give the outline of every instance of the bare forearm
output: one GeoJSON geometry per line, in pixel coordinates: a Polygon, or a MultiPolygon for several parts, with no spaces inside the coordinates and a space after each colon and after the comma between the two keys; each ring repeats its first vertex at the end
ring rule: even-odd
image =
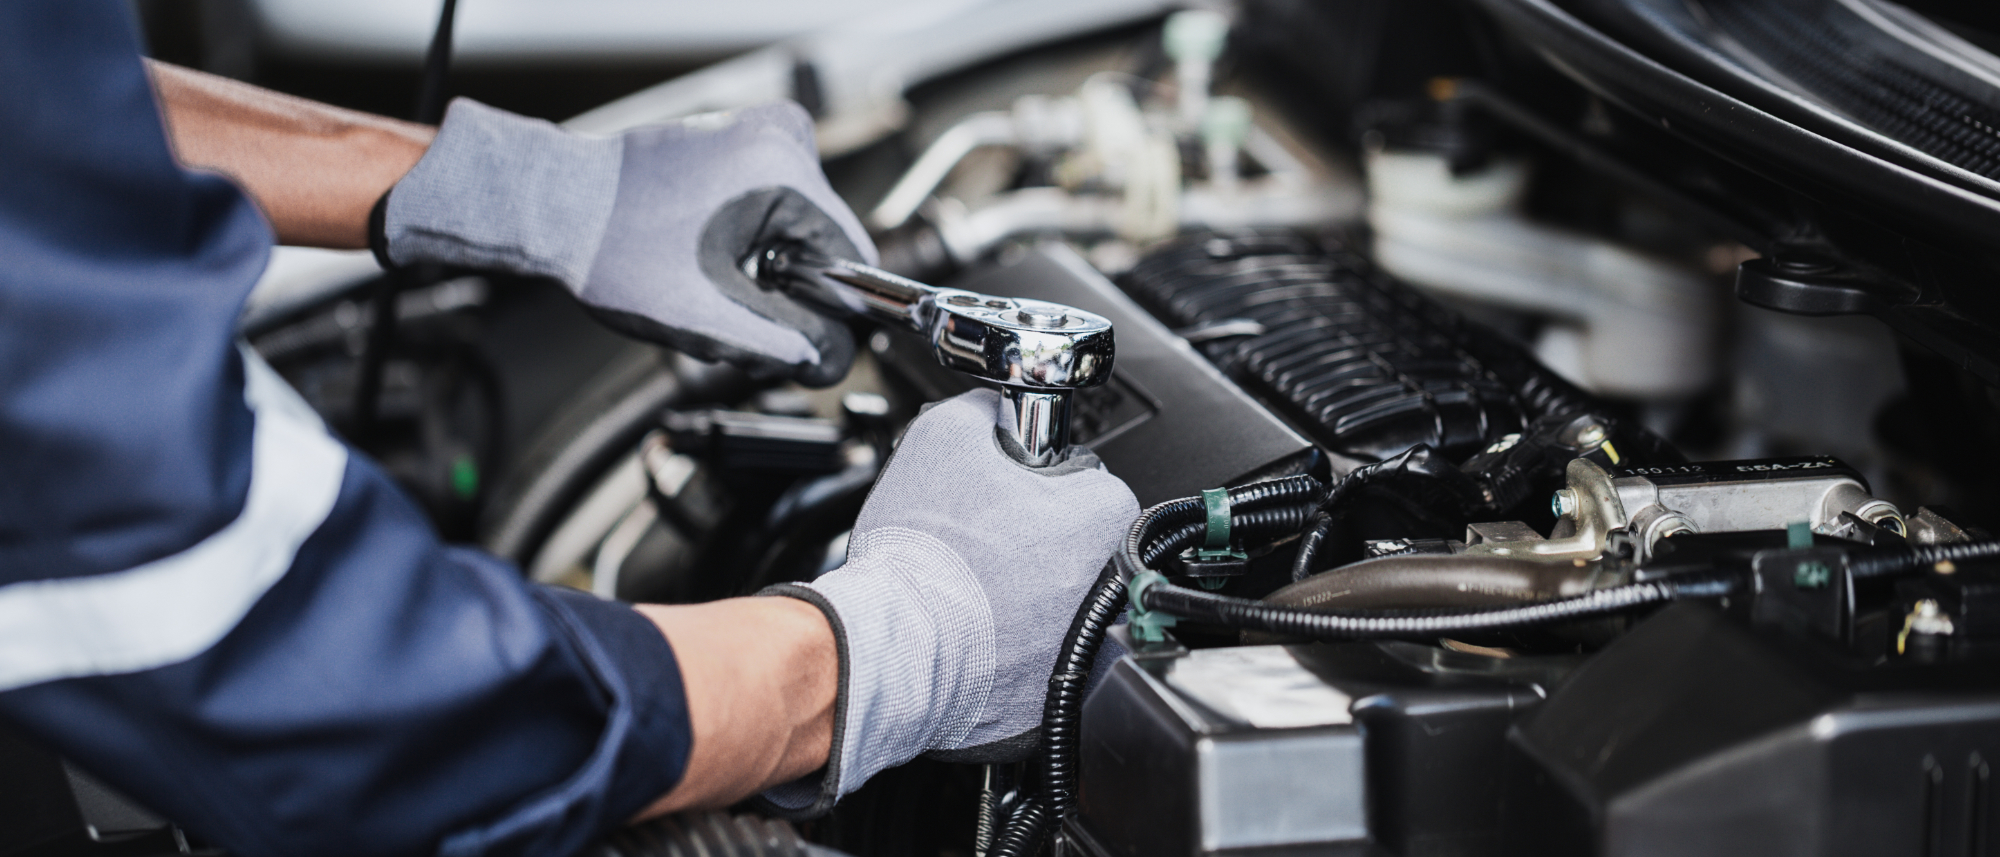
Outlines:
{"type": "Polygon", "coordinates": [[[282,243],[358,250],[367,245],[367,215],[374,202],[422,157],[435,131],[428,126],[342,109],[176,66],[147,61],[177,158],[184,164],[229,175],[243,187],[266,214],[282,243]]]}
{"type": "Polygon", "coordinates": [[[691,606],[640,605],[637,609],[657,624],[673,646],[683,679],[693,732],[693,750],[680,784],[641,814],[642,818],[685,809],[723,807],[768,788],[806,775],[825,765],[831,741],[838,669],[834,637],[821,611],[803,601],[780,597],[734,599],[691,606]]]}

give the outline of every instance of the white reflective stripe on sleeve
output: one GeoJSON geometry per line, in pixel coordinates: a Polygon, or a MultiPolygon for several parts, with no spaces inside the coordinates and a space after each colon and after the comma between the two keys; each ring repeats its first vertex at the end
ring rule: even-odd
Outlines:
{"type": "Polygon", "coordinates": [[[347,448],[330,435],[319,418],[283,379],[248,348],[242,348],[246,380],[245,399],[254,416],[250,486],[243,509],[235,520],[187,550],[128,570],[79,578],[23,582],[0,587],[0,691],[57,679],[137,671],[182,662],[209,649],[231,631],[256,602],[286,573],[302,543],[323,524],[339,495],[347,461],[347,448]]]}

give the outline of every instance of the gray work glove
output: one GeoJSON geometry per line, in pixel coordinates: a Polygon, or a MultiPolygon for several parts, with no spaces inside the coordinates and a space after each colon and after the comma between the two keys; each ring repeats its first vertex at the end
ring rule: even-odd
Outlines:
{"type": "Polygon", "coordinates": [[[787,815],[817,815],[879,771],[926,753],[952,762],[1018,761],[1034,747],[1054,661],[1075,611],[1139,510],[1133,493],[1086,449],[1076,448],[1065,462],[1038,470],[1020,464],[1018,444],[997,430],[1003,404],[995,391],[977,390],[928,407],[909,427],[854,525],[845,565],[810,583],[781,585],[765,592],[806,599],[825,612],[838,642],[840,679],[831,749],[825,774],[769,790],[763,797],[787,815]]]}
{"type": "Polygon", "coordinates": [[[768,376],[787,375],[811,386],[826,386],[846,375],[855,348],[847,326],[756,284],[739,264],[753,249],[773,240],[790,241],[838,258],[875,261],[875,249],[854,214],[833,192],[819,166],[810,118],[793,102],[702,115],[609,137],[584,136],[462,98],[454,101],[429,151],[378,205],[373,242],[386,267],[431,262],[555,278],[613,328],[710,360],[725,360],[768,376]]]}

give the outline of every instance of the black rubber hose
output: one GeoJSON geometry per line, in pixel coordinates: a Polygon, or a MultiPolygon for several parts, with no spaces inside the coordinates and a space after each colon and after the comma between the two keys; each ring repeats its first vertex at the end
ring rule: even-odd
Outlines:
{"type": "MultiPolygon", "coordinates": [[[[1135,568],[1146,568],[1166,554],[1157,552],[1147,559],[1149,545],[1163,532],[1173,532],[1172,542],[1182,542],[1189,531],[1195,533],[1197,540],[1206,530],[1206,505],[1200,497],[1193,497],[1164,502],[1144,510],[1128,531],[1123,551],[1135,568]]],[[[1299,475],[1255,483],[1230,490],[1233,531],[1239,526],[1239,512],[1248,512],[1282,502],[1297,501],[1323,504],[1327,493],[1325,486],[1310,475],[1299,475]]],[[[1193,544],[1187,541],[1180,549],[1193,544]]]]}
{"type": "Polygon", "coordinates": [[[1426,473],[1436,459],[1435,453],[1428,445],[1419,444],[1395,456],[1357,467],[1340,478],[1324,496],[1319,505],[1321,509],[1337,516],[1343,512],[1343,508],[1356,492],[1372,482],[1382,477],[1414,469],[1426,473]]]}
{"type": "Polygon", "coordinates": [[[1314,512],[1309,528],[1301,539],[1291,570],[1291,578],[1294,582],[1303,581],[1312,574],[1312,567],[1323,544],[1330,534],[1335,522],[1333,516],[1324,510],[1314,512]]]}
{"type": "Polygon", "coordinates": [[[1080,711],[1089,676],[1108,629],[1125,607],[1125,578],[1115,561],[1107,561],[1088,597],[1075,613],[1050,682],[1045,700],[1039,794],[1047,799],[1043,804],[1060,816],[1075,796],[1074,766],[1080,711]]]}
{"type": "Polygon", "coordinates": [[[1124,545],[1123,552],[1135,568],[1149,567],[1144,560],[1144,553],[1149,544],[1158,539],[1158,534],[1173,528],[1183,529],[1191,525],[1200,528],[1205,528],[1204,504],[1198,499],[1188,498],[1159,504],[1144,510],[1128,529],[1124,545]]]}
{"type": "Polygon", "coordinates": [[[1308,503],[1249,510],[1232,514],[1231,533],[1243,539],[1255,539],[1297,533],[1316,510],[1316,505],[1308,503]]]}
{"type": "Polygon", "coordinates": [[[1465,611],[1517,605],[1588,593],[1606,572],[1598,563],[1575,564],[1508,556],[1484,555],[1415,554],[1402,556],[1373,558],[1341,566],[1287,585],[1263,596],[1263,604],[1324,612],[1353,614],[1359,611],[1429,609],[1465,611]]]}
{"type": "Polygon", "coordinates": [[[1194,590],[1159,582],[1142,592],[1143,606],[1187,619],[1239,629],[1318,639],[1390,638],[1445,635],[1523,627],[1599,616],[1672,599],[1678,590],[1666,582],[1648,582],[1592,591],[1582,595],[1534,603],[1483,610],[1401,615],[1323,613],[1194,590]]]}
{"type": "MultiPolygon", "coordinates": [[[[1082,703],[1091,669],[1107,631],[1124,606],[1126,576],[1116,559],[1107,562],[1074,616],[1061,648],[1047,688],[1036,766],[1041,780],[1039,789],[1026,796],[1005,823],[988,857],[1030,857],[1042,842],[1053,819],[1063,817],[1075,799],[1075,763],[1082,703]]],[[[1132,531],[1141,529],[1137,521],[1132,531]]]]}
{"type": "Polygon", "coordinates": [[[1167,557],[1177,554],[1203,540],[1206,533],[1206,522],[1182,523],[1172,528],[1163,534],[1149,541],[1140,555],[1143,567],[1152,567],[1167,557]]]}

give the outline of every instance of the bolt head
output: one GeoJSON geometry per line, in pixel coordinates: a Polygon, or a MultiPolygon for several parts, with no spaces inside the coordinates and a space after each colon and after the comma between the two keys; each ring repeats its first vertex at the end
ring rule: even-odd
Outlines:
{"type": "Polygon", "coordinates": [[[1029,327],[1041,329],[1062,329],[1067,323],[1068,319],[1067,314],[1052,307],[1025,307],[1014,312],[1016,321],[1029,327]]]}
{"type": "Polygon", "coordinates": [[[1555,492],[1551,499],[1551,510],[1559,518],[1572,516],[1577,510],[1577,498],[1573,489],[1565,488],[1555,492]]]}

